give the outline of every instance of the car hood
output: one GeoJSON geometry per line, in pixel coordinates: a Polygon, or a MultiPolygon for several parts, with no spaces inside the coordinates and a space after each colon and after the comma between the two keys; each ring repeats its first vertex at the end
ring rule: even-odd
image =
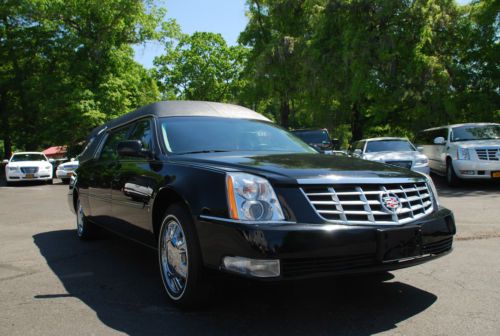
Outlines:
{"type": "Polygon", "coordinates": [[[378,152],[368,153],[364,154],[363,158],[367,160],[386,162],[387,161],[412,161],[416,159],[423,159],[427,156],[416,151],[402,151],[400,152],[378,152]]]}
{"type": "Polygon", "coordinates": [[[44,167],[48,165],[51,165],[51,163],[46,161],[22,161],[18,162],[12,162],[8,164],[10,168],[11,167],[44,167]]]}
{"type": "Polygon", "coordinates": [[[477,140],[465,141],[461,141],[451,142],[454,144],[459,146],[463,148],[470,148],[491,147],[489,146],[496,147],[500,147],[500,139],[494,140],[496,139],[493,139],[489,140],[477,140]]]}
{"type": "Polygon", "coordinates": [[[172,161],[176,162],[207,167],[229,171],[241,171],[264,176],[275,182],[290,183],[297,183],[299,179],[303,183],[310,183],[314,180],[326,179],[334,181],[349,180],[381,178],[385,179],[408,178],[423,178],[420,174],[401,168],[370,161],[348,157],[325,155],[313,153],[303,154],[247,153],[239,153],[230,152],[226,153],[216,153],[173,156],[172,161]]]}

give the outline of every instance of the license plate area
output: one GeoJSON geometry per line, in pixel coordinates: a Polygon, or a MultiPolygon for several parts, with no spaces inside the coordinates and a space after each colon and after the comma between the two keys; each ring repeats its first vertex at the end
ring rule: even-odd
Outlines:
{"type": "Polygon", "coordinates": [[[377,229],[377,259],[382,262],[385,262],[414,257],[422,254],[422,231],[420,227],[412,226],[414,227],[400,228],[377,229]]]}
{"type": "Polygon", "coordinates": [[[34,174],[28,173],[28,175],[27,173],[25,177],[28,179],[33,179],[34,178],[34,174]]]}
{"type": "Polygon", "coordinates": [[[500,178],[500,171],[493,171],[491,174],[492,178],[500,178]]]}

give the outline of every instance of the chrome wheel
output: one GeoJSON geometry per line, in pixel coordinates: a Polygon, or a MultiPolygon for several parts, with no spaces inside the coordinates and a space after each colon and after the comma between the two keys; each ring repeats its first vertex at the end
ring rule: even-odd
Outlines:
{"type": "Polygon", "coordinates": [[[174,299],[181,297],[186,288],[188,273],[188,255],[186,239],[183,229],[176,217],[170,215],[165,218],[160,239],[160,258],[164,282],[168,290],[169,295],[174,299]]]}
{"type": "Polygon", "coordinates": [[[83,209],[80,203],[79,198],[77,201],[77,232],[78,236],[82,236],[83,235],[84,225],[84,216],[83,209]]]}

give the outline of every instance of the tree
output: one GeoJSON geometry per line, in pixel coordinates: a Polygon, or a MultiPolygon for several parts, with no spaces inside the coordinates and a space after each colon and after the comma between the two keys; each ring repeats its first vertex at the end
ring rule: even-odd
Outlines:
{"type": "Polygon", "coordinates": [[[246,49],[240,46],[228,46],[220,34],[204,32],[197,32],[192,35],[183,35],[175,45],[170,44],[166,45],[166,54],[155,59],[154,63],[157,68],[157,77],[165,97],[180,99],[235,102],[237,95],[244,83],[241,79],[241,74],[246,55],[246,49]]]}
{"type": "MultiPolygon", "coordinates": [[[[6,143],[24,149],[40,149],[48,145],[72,143],[83,138],[90,129],[106,120],[158,99],[159,92],[151,73],[134,61],[131,45],[160,37],[160,25],[165,12],[154,5],[153,1],[121,0],[98,1],[58,0],[27,0],[17,1],[7,0],[0,7],[0,52],[3,62],[1,66],[0,113],[2,125],[2,137],[6,143]]],[[[163,24],[166,29],[176,24],[168,22],[163,24]]]]}

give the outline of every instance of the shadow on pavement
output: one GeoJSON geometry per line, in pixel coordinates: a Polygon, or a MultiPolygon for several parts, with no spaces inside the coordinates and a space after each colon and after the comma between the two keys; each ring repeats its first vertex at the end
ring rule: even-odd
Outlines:
{"type": "Polygon", "coordinates": [[[498,195],[500,192],[500,180],[472,181],[462,181],[459,186],[455,187],[449,187],[446,182],[445,178],[437,175],[432,175],[432,178],[435,184],[438,191],[439,196],[448,197],[475,196],[479,196],[498,195]]]}
{"type": "Polygon", "coordinates": [[[179,335],[201,333],[209,335],[238,334],[333,334],[368,335],[392,329],[399,323],[425,310],[438,299],[433,294],[400,282],[382,282],[379,278],[363,277],[280,283],[260,283],[243,280],[226,279],[218,281],[211,306],[202,311],[184,312],[176,309],[165,297],[157,268],[155,251],[115,237],[91,242],[79,242],[73,229],[40,233],[32,238],[52,270],[66,288],[67,293],[48,293],[41,291],[34,298],[40,300],[56,300],[69,296],[77,298],[93,309],[104,324],[118,331],[133,335],[144,334],[162,334],[179,335]]]}

